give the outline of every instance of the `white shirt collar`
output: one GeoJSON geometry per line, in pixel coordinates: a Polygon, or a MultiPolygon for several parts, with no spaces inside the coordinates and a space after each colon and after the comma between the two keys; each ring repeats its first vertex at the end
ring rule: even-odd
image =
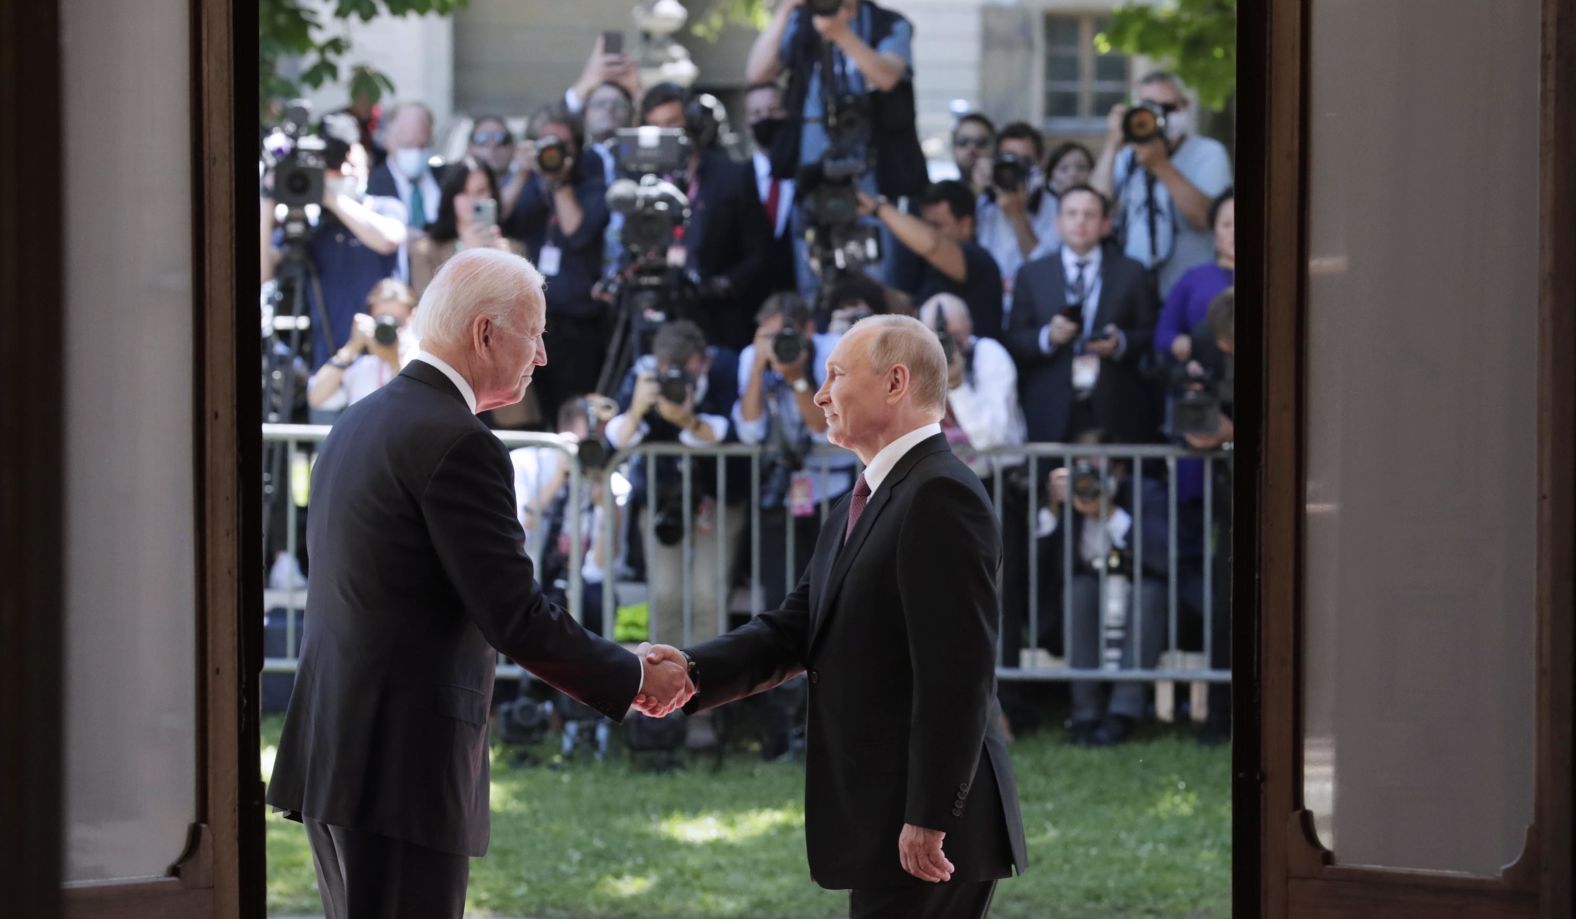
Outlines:
{"type": "Polygon", "coordinates": [[[466,379],[452,366],[440,358],[424,350],[419,350],[413,359],[425,362],[433,366],[446,376],[457,388],[473,414],[477,413],[477,400],[473,389],[466,379]]]}
{"type": "Polygon", "coordinates": [[[872,459],[864,471],[864,476],[872,494],[876,492],[898,462],[905,455],[915,446],[928,438],[941,433],[940,423],[931,423],[922,426],[898,438],[879,451],[872,459]]]}
{"type": "Polygon", "coordinates": [[[1072,251],[1069,247],[1063,246],[1061,250],[1063,264],[1065,273],[1069,276],[1073,276],[1077,270],[1077,264],[1080,260],[1086,263],[1086,278],[1091,278],[1100,272],[1102,249],[1098,244],[1086,254],[1081,257],[1072,251]]]}

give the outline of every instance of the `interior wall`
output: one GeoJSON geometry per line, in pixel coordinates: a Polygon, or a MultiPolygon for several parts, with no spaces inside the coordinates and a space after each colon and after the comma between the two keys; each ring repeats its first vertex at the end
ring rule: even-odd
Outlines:
{"type": "Polygon", "coordinates": [[[1518,856],[1533,818],[1536,586],[1540,3],[1535,0],[1313,0],[1309,24],[1309,226],[1305,553],[1305,794],[1321,839],[1340,862],[1493,875],[1518,856]]]}
{"type": "Polygon", "coordinates": [[[182,853],[196,809],[196,604],[194,451],[191,13],[189,0],[61,0],[65,172],[65,618],[65,880],[86,881],[163,875],[182,853]]]}

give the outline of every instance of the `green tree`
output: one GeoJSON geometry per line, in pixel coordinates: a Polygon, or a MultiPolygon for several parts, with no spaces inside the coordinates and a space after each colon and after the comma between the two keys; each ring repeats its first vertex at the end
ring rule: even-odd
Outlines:
{"type": "MultiPolygon", "coordinates": [[[[260,109],[265,121],[273,121],[269,113],[277,102],[300,95],[304,88],[316,88],[340,78],[342,60],[351,48],[346,36],[327,34],[320,3],[309,0],[260,0],[260,109]],[[293,77],[281,72],[281,63],[287,59],[299,60],[303,68],[293,77]]],[[[333,0],[326,19],[369,21],[384,13],[397,16],[433,14],[447,15],[465,6],[469,0],[333,0]]],[[[374,102],[395,88],[389,78],[370,64],[361,63],[350,67],[349,86],[352,98],[362,94],[374,102]]]]}
{"type": "Polygon", "coordinates": [[[1109,28],[1096,38],[1097,48],[1103,53],[1114,50],[1151,57],[1176,74],[1198,95],[1201,103],[1209,109],[1224,109],[1235,90],[1236,62],[1236,0],[1164,0],[1157,5],[1129,2],[1115,8],[1109,28]]]}

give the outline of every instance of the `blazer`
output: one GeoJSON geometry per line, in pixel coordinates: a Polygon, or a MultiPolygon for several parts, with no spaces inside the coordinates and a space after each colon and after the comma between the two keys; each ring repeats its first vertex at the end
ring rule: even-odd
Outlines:
{"type": "MultiPolygon", "coordinates": [[[[1121,359],[1102,359],[1098,382],[1090,397],[1095,417],[1114,443],[1141,443],[1153,441],[1157,435],[1150,402],[1139,372],[1140,360],[1151,348],[1158,310],[1153,284],[1143,266],[1108,246],[1102,252],[1100,295],[1093,327],[1100,329],[1111,323],[1121,329],[1128,340],[1121,359]]],[[[1064,442],[1068,439],[1074,393],[1072,382],[1073,345],[1061,346],[1048,355],[1040,349],[1040,332],[1067,303],[1066,283],[1060,246],[1050,254],[1021,266],[1013,288],[1014,306],[1008,319],[1005,343],[1018,365],[1020,394],[1030,442],[1064,442]]]]}
{"type": "Polygon", "coordinates": [[[696,666],[698,692],[688,709],[700,711],[770,688],[807,671],[806,840],[812,877],[831,889],[896,887],[924,883],[902,871],[896,845],[903,823],[946,831],[944,850],[955,866],[954,881],[1003,878],[1028,866],[1014,775],[999,724],[995,662],[999,619],[995,595],[1003,550],[981,482],[938,435],[920,442],[898,461],[842,544],[850,499],[841,499],[828,516],[807,571],[780,609],[761,614],[739,629],[688,650],[696,666]]]}
{"type": "Polygon", "coordinates": [[[287,814],[392,837],[444,852],[479,857],[486,851],[489,828],[488,718],[498,651],[609,718],[622,720],[642,681],[641,662],[627,650],[592,634],[544,599],[523,546],[508,452],[467,406],[458,390],[438,369],[417,359],[381,389],[347,409],[324,442],[313,472],[307,535],[311,572],[300,659],[266,801],[287,814]]]}

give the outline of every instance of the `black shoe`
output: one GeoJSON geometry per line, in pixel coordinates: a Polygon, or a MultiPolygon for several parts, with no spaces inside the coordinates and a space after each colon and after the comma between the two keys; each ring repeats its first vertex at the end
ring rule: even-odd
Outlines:
{"type": "Polygon", "coordinates": [[[1065,742],[1074,746],[1093,746],[1095,733],[1100,726],[1100,722],[1089,720],[1069,720],[1065,725],[1065,742]]]}
{"type": "Polygon", "coordinates": [[[1135,726],[1135,720],[1126,716],[1110,715],[1105,718],[1095,727],[1090,740],[1091,745],[1101,747],[1117,746],[1127,742],[1133,733],[1135,726]]]}

